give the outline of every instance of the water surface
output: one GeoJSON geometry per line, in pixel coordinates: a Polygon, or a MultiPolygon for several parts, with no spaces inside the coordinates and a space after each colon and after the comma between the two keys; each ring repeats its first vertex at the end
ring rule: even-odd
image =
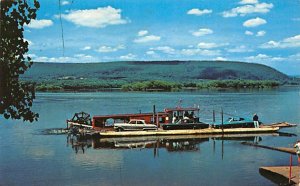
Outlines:
{"type": "MultiPolygon", "coordinates": [[[[121,92],[71,93],[38,93],[33,109],[41,115],[39,121],[32,124],[0,118],[0,185],[142,185],[273,185],[273,183],[259,174],[259,167],[266,166],[289,165],[289,154],[241,145],[242,141],[257,142],[264,145],[291,147],[298,137],[294,136],[282,136],[277,134],[244,136],[229,138],[223,138],[219,136],[186,136],[181,139],[170,139],[162,137],[135,139],[93,139],[82,141],[78,144],[77,139],[71,139],[64,135],[44,135],[41,131],[51,128],[61,128],[66,126],[65,121],[73,116],[75,112],[84,111],[94,115],[126,113],[151,112],[154,104],[158,111],[168,107],[176,107],[182,99],[181,106],[200,106],[200,116],[202,121],[212,121],[212,110],[220,111],[222,109],[227,113],[237,116],[250,117],[256,112],[264,123],[272,123],[280,121],[286,121],[292,123],[300,123],[300,98],[299,87],[268,90],[211,91],[173,92],[126,93],[121,92]]],[[[298,135],[300,134],[300,128],[286,128],[281,131],[298,135]]],[[[296,156],[293,162],[296,166],[296,156]]],[[[216,116],[220,120],[220,113],[216,116]]]]}

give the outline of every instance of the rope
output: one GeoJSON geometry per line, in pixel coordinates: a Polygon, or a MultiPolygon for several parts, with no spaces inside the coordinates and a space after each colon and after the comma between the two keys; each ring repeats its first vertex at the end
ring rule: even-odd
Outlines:
{"type": "Polygon", "coordinates": [[[64,56],[64,55],[65,51],[64,53],[65,48],[64,39],[63,26],[62,22],[61,9],[61,0],[59,0],[59,15],[61,30],[61,35],[62,41],[63,53],[63,58],[64,56]]]}

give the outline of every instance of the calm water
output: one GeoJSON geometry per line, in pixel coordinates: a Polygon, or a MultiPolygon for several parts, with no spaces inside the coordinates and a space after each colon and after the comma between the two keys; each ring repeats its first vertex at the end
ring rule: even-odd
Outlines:
{"type": "MultiPolygon", "coordinates": [[[[0,117],[0,185],[271,185],[275,184],[259,174],[259,166],[289,165],[289,154],[241,145],[242,141],[258,142],[263,145],[280,146],[291,146],[296,141],[300,134],[300,127],[281,130],[284,132],[296,134],[298,136],[263,135],[234,138],[224,138],[208,136],[186,136],[182,139],[162,138],[106,139],[98,139],[83,141],[78,145],[75,139],[68,139],[66,135],[44,135],[41,131],[51,128],[60,128],[65,127],[65,120],[72,117],[75,112],[84,111],[94,115],[121,113],[151,112],[153,103],[159,111],[167,107],[173,107],[177,105],[179,100],[183,100],[182,105],[187,106],[200,105],[201,110],[200,117],[205,121],[210,121],[212,116],[212,110],[222,110],[226,113],[250,118],[256,112],[264,123],[271,123],[279,121],[287,121],[291,123],[300,123],[300,89],[295,87],[274,90],[233,92],[229,91],[209,91],[162,93],[130,93],[114,92],[86,93],[38,93],[33,109],[41,114],[38,122],[31,124],[14,121],[7,121],[0,117]]],[[[293,162],[296,166],[296,156],[293,162]]]]}

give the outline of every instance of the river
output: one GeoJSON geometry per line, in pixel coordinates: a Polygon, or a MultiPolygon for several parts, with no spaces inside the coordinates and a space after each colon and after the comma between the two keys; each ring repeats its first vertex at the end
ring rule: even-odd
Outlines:
{"type": "MultiPolygon", "coordinates": [[[[288,165],[290,154],[242,145],[241,142],[245,141],[256,142],[263,145],[292,147],[300,134],[300,127],[281,129],[281,131],[291,135],[267,134],[253,135],[241,137],[223,138],[219,136],[183,136],[172,138],[159,137],[124,139],[101,139],[85,140],[79,143],[69,138],[65,135],[46,135],[43,130],[66,127],[65,120],[71,118],[75,112],[84,111],[94,115],[125,113],[151,112],[154,104],[159,112],[168,107],[183,106],[200,106],[200,120],[209,122],[212,118],[212,110],[221,111],[237,116],[252,118],[253,113],[257,113],[261,121],[265,123],[272,123],[282,121],[300,124],[300,87],[286,87],[277,89],[259,90],[238,90],[166,92],[106,92],[70,93],[38,93],[32,109],[40,114],[39,122],[25,123],[20,121],[0,119],[0,185],[145,185],[275,185],[259,173],[259,167],[266,166],[288,165]]],[[[295,155],[293,165],[297,164],[295,155]]],[[[220,119],[218,112],[216,117],[220,119]]]]}

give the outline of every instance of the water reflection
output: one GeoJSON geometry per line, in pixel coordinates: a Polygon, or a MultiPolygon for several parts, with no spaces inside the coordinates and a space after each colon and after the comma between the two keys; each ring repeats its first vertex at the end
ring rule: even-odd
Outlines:
{"type": "Polygon", "coordinates": [[[260,168],[259,171],[260,175],[261,175],[266,178],[272,182],[277,185],[296,185],[296,183],[294,181],[290,180],[287,178],[276,173],[273,173],[260,168]]]}
{"type": "MultiPolygon", "coordinates": [[[[224,153],[224,141],[246,141],[256,143],[260,142],[262,139],[261,135],[245,134],[240,134],[236,135],[233,134],[229,135],[205,135],[197,136],[193,135],[177,136],[164,136],[142,137],[130,137],[108,138],[90,137],[74,135],[67,135],[67,146],[71,146],[75,153],[85,153],[87,149],[145,149],[153,149],[155,158],[158,154],[158,149],[166,149],[169,153],[178,152],[193,152],[200,151],[200,147],[202,143],[209,142],[211,139],[213,143],[213,149],[215,149],[215,141],[222,141],[222,158],[224,153]]],[[[270,135],[279,135],[277,134],[267,134],[270,135]]]]}
{"type": "Polygon", "coordinates": [[[71,146],[73,150],[74,150],[76,154],[79,152],[85,153],[85,150],[89,148],[91,148],[93,143],[92,142],[93,139],[92,138],[88,138],[84,136],[70,135],[68,135],[67,138],[67,147],[70,146],[71,146]]]}

